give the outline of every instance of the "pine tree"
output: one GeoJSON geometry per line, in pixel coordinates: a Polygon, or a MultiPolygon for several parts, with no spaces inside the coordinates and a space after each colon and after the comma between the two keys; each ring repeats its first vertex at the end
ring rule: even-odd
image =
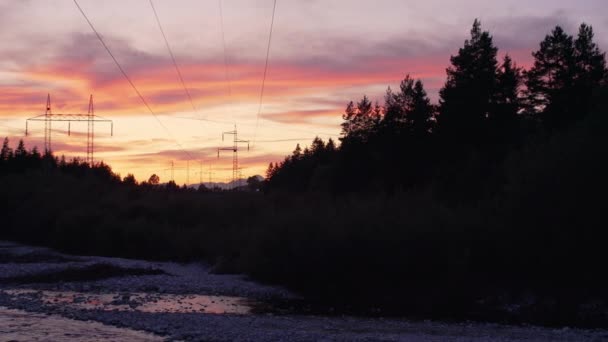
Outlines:
{"type": "Polygon", "coordinates": [[[379,124],[382,119],[383,113],[383,109],[380,105],[378,101],[376,101],[374,105],[374,108],[372,114],[371,113],[372,129],[375,131],[378,127],[379,124]]]}
{"type": "Polygon", "coordinates": [[[323,140],[316,136],[312,143],[311,148],[312,154],[316,156],[320,156],[324,154],[325,152],[325,144],[323,140]]]}
{"type": "Polygon", "coordinates": [[[412,90],[411,106],[407,111],[406,115],[408,128],[415,137],[422,137],[429,134],[432,126],[433,108],[425,90],[422,81],[417,80],[412,90]]]}
{"type": "Polygon", "coordinates": [[[28,153],[26,148],[25,147],[23,140],[20,140],[18,146],[15,151],[14,154],[16,158],[22,158],[26,157],[28,153]]]}
{"type": "Polygon", "coordinates": [[[550,129],[562,127],[573,117],[574,108],[570,97],[573,93],[576,68],[573,38],[564,32],[562,28],[558,26],[540,43],[540,49],[533,53],[534,59],[534,65],[526,74],[526,98],[528,109],[531,113],[536,113],[546,128],[550,129]]]}
{"type": "Polygon", "coordinates": [[[274,174],[275,169],[274,168],[274,164],[271,162],[268,167],[266,171],[266,175],[265,176],[266,180],[271,180],[274,174]]]}
{"type": "Polygon", "coordinates": [[[354,134],[357,128],[356,125],[356,118],[357,114],[355,106],[353,101],[350,101],[347,105],[343,115],[342,114],[343,121],[341,125],[342,130],[341,135],[341,140],[347,139],[354,134]]]}
{"type": "Polygon", "coordinates": [[[607,75],[605,53],[601,51],[597,45],[593,40],[594,36],[593,28],[583,23],[579,28],[577,39],[574,42],[575,51],[574,52],[577,71],[577,78],[594,84],[599,84],[607,75]]]}
{"type": "Polygon", "coordinates": [[[589,113],[591,100],[594,93],[601,86],[608,76],[606,65],[605,53],[601,52],[594,40],[594,35],[593,28],[583,23],[579,28],[578,36],[574,42],[575,74],[575,89],[576,93],[573,97],[577,111],[575,113],[577,121],[583,118],[589,113]]]}
{"type": "Polygon", "coordinates": [[[333,139],[331,138],[329,138],[327,143],[325,147],[326,151],[330,154],[333,154],[335,151],[336,153],[337,148],[333,139]]]}
{"type": "Polygon", "coordinates": [[[355,105],[352,101],[348,104],[343,117],[344,122],[340,125],[342,126],[341,140],[345,142],[353,142],[364,143],[368,141],[371,136],[375,133],[379,119],[376,116],[372,103],[366,95],[355,105]]]}
{"type": "Polygon", "coordinates": [[[34,146],[31,151],[31,156],[35,158],[36,159],[40,159],[41,157],[41,155],[37,147],[38,146],[34,146]]]}
{"type": "Polygon", "coordinates": [[[407,123],[407,112],[411,109],[413,101],[414,89],[414,80],[408,73],[405,78],[400,82],[400,92],[396,96],[396,101],[400,109],[401,117],[396,118],[398,123],[400,123],[405,127],[407,123]]]}
{"type": "Polygon", "coordinates": [[[307,147],[309,146],[305,147],[302,153],[302,154],[304,158],[305,159],[306,159],[312,156],[312,151],[307,147]]]}
{"type": "Polygon", "coordinates": [[[369,138],[374,132],[376,121],[373,108],[372,103],[366,95],[357,103],[357,120],[358,134],[362,142],[366,142],[369,138]]]}
{"type": "Polygon", "coordinates": [[[403,111],[401,107],[397,101],[397,96],[392,90],[390,86],[389,86],[386,91],[383,117],[381,123],[381,128],[384,134],[395,135],[398,130],[397,127],[399,122],[403,121],[402,119],[404,115],[403,111]]]}
{"type": "Polygon", "coordinates": [[[497,78],[497,88],[493,101],[494,107],[490,114],[489,121],[491,139],[499,143],[505,143],[516,138],[519,116],[518,116],[523,106],[522,100],[520,94],[521,86],[523,82],[522,69],[518,67],[512,60],[510,56],[506,55],[498,71],[497,78]]]}
{"type": "Polygon", "coordinates": [[[9,140],[6,136],[3,142],[2,148],[0,152],[0,161],[6,161],[12,158],[13,154],[13,152],[9,145],[9,140]]]}
{"type": "Polygon", "coordinates": [[[299,160],[302,156],[302,150],[299,143],[298,143],[292,154],[292,160],[295,161],[299,160]]]}
{"type": "Polygon", "coordinates": [[[386,91],[385,98],[384,115],[381,124],[382,129],[384,134],[388,135],[387,140],[395,139],[395,135],[408,134],[411,130],[411,124],[409,116],[414,109],[415,103],[415,81],[408,73],[400,83],[399,93],[393,93],[390,87],[386,91]]]}
{"type": "Polygon", "coordinates": [[[462,143],[474,145],[481,145],[485,120],[488,116],[491,109],[491,100],[496,89],[497,56],[497,49],[494,45],[492,36],[486,31],[482,31],[480,21],[475,19],[471,33],[470,39],[465,41],[464,47],[460,49],[457,55],[451,57],[451,65],[447,70],[447,80],[445,85],[440,91],[440,115],[438,119],[438,129],[441,134],[452,143],[462,143]]]}

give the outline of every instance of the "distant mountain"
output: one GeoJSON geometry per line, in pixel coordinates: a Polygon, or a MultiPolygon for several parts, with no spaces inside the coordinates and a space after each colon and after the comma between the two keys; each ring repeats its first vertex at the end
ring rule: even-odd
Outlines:
{"type": "MultiPolygon", "coordinates": [[[[217,187],[224,190],[232,189],[236,187],[247,187],[247,178],[242,178],[237,180],[229,182],[203,182],[202,184],[206,186],[207,188],[212,189],[217,187]]],[[[200,183],[189,184],[190,188],[198,189],[200,183]]],[[[257,180],[263,181],[265,178],[260,175],[253,176],[259,179],[257,180]]]]}

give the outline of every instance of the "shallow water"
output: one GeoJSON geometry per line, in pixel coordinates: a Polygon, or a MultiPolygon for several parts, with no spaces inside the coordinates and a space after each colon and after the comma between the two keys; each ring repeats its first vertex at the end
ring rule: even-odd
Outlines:
{"type": "Polygon", "coordinates": [[[122,341],[137,342],[142,341],[163,341],[164,339],[159,336],[148,333],[130,329],[113,327],[96,322],[73,320],[58,316],[35,313],[0,307],[0,341],[54,341],[58,342],[69,341],[122,341]]]}
{"type": "Polygon", "coordinates": [[[218,314],[232,314],[245,315],[251,313],[255,302],[244,298],[225,296],[215,296],[188,294],[183,295],[148,293],[103,293],[99,294],[93,293],[62,291],[43,291],[24,289],[17,290],[4,290],[4,292],[16,298],[25,297],[38,300],[47,305],[69,307],[76,309],[114,311],[136,311],[150,313],[195,313],[218,314]]]}

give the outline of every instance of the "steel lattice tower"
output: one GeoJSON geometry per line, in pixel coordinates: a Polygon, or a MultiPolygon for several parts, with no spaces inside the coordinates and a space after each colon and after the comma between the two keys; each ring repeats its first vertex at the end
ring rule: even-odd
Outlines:
{"type": "Polygon", "coordinates": [[[239,144],[243,143],[247,143],[247,150],[249,150],[249,140],[238,140],[238,132],[235,124],[233,131],[225,132],[222,133],[222,141],[224,141],[225,135],[233,135],[233,147],[218,148],[218,159],[220,155],[220,151],[232,151],[233,155],[232,166],[232,178],[233,186],[237,188],[237,181],[239,178],[239,165],[238,158],[239,144]]]}
{"type": "Polygon", "coordinates": [[[68,122],[68,135],[71,135],[71,122],[87,122],[87,139],[86,162],[93,166],[94,160],[94,126],[95,122],[110,123],[111,135],[113,135],[113,121],[95,115],[94,111],[93,96],[92,94],[90,97],[87,114],[52,114],[51,105],[51,98],[49,93],[47,99],[45,114],[29,118],[26,121],[26,129],[25,134],[29,136],[29,123],[31,122],[44,121],[45,129],[44,136],[45,152],[50,153],[52,150],[51,144],[52,128],[52,122],[68,122]]]}
{"type": "Polygon", "coordinates": [[[94,159],[94,114],[93,95],[90,95],[89,108],[88,106],[87,122],[88,126],[87,133],[87,161],[89,165],[93,165],[94,159]]]}
{"type": "MultiPolygon", "coordinates": [[[[44,136],[45,152],[50,154],[51,150],[51,125],[52,121],[51,102],[50,94],[47,94],[47,98],[46,109],[44,117],[45,127],[45,138],[44,136]]],[[[27,134],[27,127],[26,129],[26,136],[27,134]]]]}

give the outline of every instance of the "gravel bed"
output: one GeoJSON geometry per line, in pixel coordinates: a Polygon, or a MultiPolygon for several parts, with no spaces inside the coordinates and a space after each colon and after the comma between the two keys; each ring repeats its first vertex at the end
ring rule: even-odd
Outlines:
{"type": "MultiPolygon", "coordinates": [[[[0,285],[0,307],[21,310],[36,315],[43,314],[82,321],[94,321],[122,328],[146,331],[171,340],[238,341],[475,341],[608,341],[608,330],[555,329],[527,326],[508,326],[496,324],[468,323],[417,322],[395,319],[256,314],[154,313],[132,310],[128,311],[86,310],[67,305],[44,303],[40,298],[43,291],[76,291],[93,294],[106,293],[117,293],[126,298],[122,304],[129,305],[129,293],[141,292],[148,294],[151,299],[164,294],[190,294],[236,296],[254,300],[266,300],[270,298],[294,298],[294,295],[283,289],[254,283],[241,276],[211,274],[209,266],[198,264],[183,264],[96,257],[78,257],[64,256],[72,260],[61,263],[0,263],[0,279],[17,275],[21,276],[100,264],[108,264],[126,269],[133,268],[159,269],[167,274],[113,277],[94,281],[64,283],[60,282],[10,285],[0,285]],[[26,295],[15,295],[12,291],[16,289],[33,289],[26,295]]],[[[0,249],[5,252],[13,249],[22,253],[56,253],[49,250],[0,242],[0,249]]]]}

